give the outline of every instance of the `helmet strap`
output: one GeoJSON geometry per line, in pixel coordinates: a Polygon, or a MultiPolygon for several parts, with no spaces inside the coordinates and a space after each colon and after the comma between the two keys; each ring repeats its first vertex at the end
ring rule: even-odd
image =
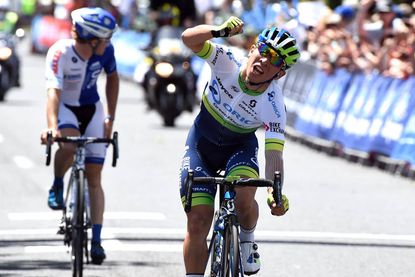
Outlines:
{"type": "Polygon", "coordinates": [[[91,40],[89,40],[88,43],[91,48],[94,55],[96,54],[96,49],[97,49],[99,45],[99,41],[95,46],[91,43],[91,40]]]}

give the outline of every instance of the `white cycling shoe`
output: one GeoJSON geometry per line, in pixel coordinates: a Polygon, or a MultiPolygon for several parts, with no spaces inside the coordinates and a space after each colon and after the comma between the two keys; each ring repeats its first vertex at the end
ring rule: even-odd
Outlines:
{"type": "Polygon", "coordinates": [[[256,243],[247,241],[249,242],[241,242],[242,263],[243,265],[244,274],[248,275],[252,275],[257,273],[260,269],[260,256],[258,252],[257,251],[258,247],[256,243]]]}

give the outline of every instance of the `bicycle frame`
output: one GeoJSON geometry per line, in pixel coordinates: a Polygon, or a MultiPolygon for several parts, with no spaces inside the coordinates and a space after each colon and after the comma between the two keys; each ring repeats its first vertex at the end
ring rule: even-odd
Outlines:
{"type": "Polygon", "coordinates": [[[244,276],[242,267],[241,252],[239,241],[239,224],[237,220],[237,216],[235,210],[235,202],[234,204],[236,193],[232,186],[227,186],[222,190],[222,186],[220,190],[220,199],[219,208],[215,213],[213,224],[212,236],[209,244],[208,253],[211,253],[211,261],[210,276],[227,276],[227,274],[232,274],[229,276],[236,276],[239,270],[240,276],[244,276]],[[226,242],[231,243],[229,240],[227,230],[231,230],[234,227],[236,231],[237,243],[233,242],[233,247],[238,249],[231,249],[231,247],[226,247],[226,242]],[[227,256],[226,249],[228,249],[234,254],[229,256],[232,259],[237,259],[237,261],[233,260],[227,260],[227,256]]]}
{"type": "Polygon", "coordinates": [[[275,172],[274,177],[274,181],[263,179],[247,179],[215,177],[194,177],[194,171],[189,169],[185,184],[185,204],[184,209],[187,213],[191,211],[192,193],[192,186],[196,183],[215,185],[220,185],[220,199],[219,208],[214,215],[212,237],[209,245],[208,252],[210,255],[211,266],[210,271],[210,276],[214,277],[239,276],[244,276],[242,265],[241,253],[239,237],[239,226],[235,209],[235,198],[236,194],[235,187],[240,186],[267,187],[273,187],[273,195],[274,199],[278,205],[282,205],[282,180],[280,172],[275,172]]]}
{"type": "MultiPolygon", "coordinates": [[[[70,177],[66,192],[61,222],[59,226],[58,234],[64,234],[64,244],[71,248],[71,261],[73,277],[82,277],[83,273],[83,254],[85,254],[86,263],[89,264],[88,247],[88,234],[87,230],[91,228],[89,192],[85,172],[85,162],[86,154],[85,146],[90,143],[111,143],[113,146],[113,160],[112,164],[115,168],[118,155],[118,133],[115,131],[112,139],[77,137],[70,137],[56,138],[55,141],[59,142],[72,143],[76,144],[76,150],[74,156],[74,161],[72,165],[70,177]]],[[[46,164],[49,165],[52,140],[51,133],[48,133],[48,141],[46,153],[46,164]]]]}

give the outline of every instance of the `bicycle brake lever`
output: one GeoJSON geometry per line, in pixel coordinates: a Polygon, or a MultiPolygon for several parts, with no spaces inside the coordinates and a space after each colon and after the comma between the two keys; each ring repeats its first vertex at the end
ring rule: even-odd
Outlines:
{"type": "Polygon", "coordinates": [[[49,131],[47,134],[47,138],[46,153],[45,152],[46,156],[46,166],[48,166],[50,165],[51,157],[51,153],[52,137],[52,132],[49,131]]]}
{"type": "Polygon", "coordinates": [[[274,174],[274,181],[273,190],[272,194],[277,206],[280,207],[282,204],[282,176],[280,171],[276,171],[274,174]]]}

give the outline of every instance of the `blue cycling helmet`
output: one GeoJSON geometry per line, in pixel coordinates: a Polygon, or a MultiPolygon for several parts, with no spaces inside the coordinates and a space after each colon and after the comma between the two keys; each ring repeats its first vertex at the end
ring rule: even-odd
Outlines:
{"type": "Polygon", "coordinates": [[[90,8],[82,8],[75,10],[71,13],[72,21],[78,35],[82,39],[91,39],[95,38],[108,39],[111,37],[117,26],[115,18],[107,11],[101,8],[90,8]]]}
{"type": "Polygon", "coordinates": [[[287,69],[289,68],[297,62],[300,56],[300,53],[297,45],[296,40],[289,32],[283,29],[279,29],[276,27],[272,27],[263,30],[261,34],[259,34],[258,38],[258,42],[262,42],[266,44],[270,47],[274,49],[283,59],[285,63],[287,69]]]}

